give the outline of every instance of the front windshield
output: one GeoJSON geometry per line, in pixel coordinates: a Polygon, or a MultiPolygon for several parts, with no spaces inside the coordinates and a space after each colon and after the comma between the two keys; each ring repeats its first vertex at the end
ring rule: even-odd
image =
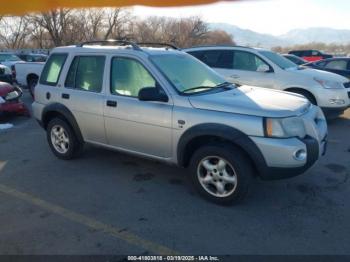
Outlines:
{"type": "Polygon", "coordinates": [[[0,62],[9,61],[21,61],[21,60],[18,56],[11,54],[0,54],[0,62]]]}
{"type": "Polygon", "coordinates": [[[201,92],[205,90],[209,90],[225,82],[225,79],[220,76],[214,71],[193,57],[186,54],[168,54],[164,55],[154,55],[150,57],[151,61],[156,65],[169,80],[172,84],[179,92],[183,93],[188,91],[188,93],[201,92]]]}
{"type": "Polygon", "coordinates": [[[286,58],[276,53],[269,51],[259,51],[259,53],[266,57],[271,61],[280,67],[280,68],[285,69],[296,68],[297,66],[297,65],[286,58]]]}

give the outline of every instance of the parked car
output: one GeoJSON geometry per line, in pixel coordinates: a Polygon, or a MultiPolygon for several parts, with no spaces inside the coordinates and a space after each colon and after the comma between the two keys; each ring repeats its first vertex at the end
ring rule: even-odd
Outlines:
{"type": "Polygon", "coordinates": [[[322,60],[315,62],[308,63],[303,66],[316,69],[330,72],[335,73],[341,75],[350,79],[350,58],[348,57],[345,57],[341,58],[334,58],[322,60]]]}
{"type": "Polygon", "coordinates": [[[40,75],[45,63],[43,62],[29,62],[25,63],[18,63],[15,65],[16,79],[17,83],[21,86],[29,87],[28,88],[33,98],[34,94],[34,89],[38,81],[40,75]]]}
{"type": "Polygon", "coordinates": [[[223,204],[234,203],[243,198],[247,191],[252,177],[258,175],[264,179],[272,179],[285,178],[303,173],[313,165],[325,151],[327,139],[327,125],[323,114],[319,107],[313,105],[300,95],[256,87],[244,86],[238,87],[229,83],[214,71],[196,59],[182,51],[165,48],[142,48],[135,43],[124,41],[101,41],[84,43],[76,46],[54,48],[46,63],[35,91],[35,100],[32,106],[34,115],[46,132],[48,142],[53,153],[60,159],[71,159],[78,155],[85,143],[93,144],[177,165],[189,169],[189,174],[194,185],[201,195],[217,203],[223,204]]]}
{"type": "Polygon", "coordinates": [[[26,62],[45,62],[47,59],[47,55],[41,54],[31,53],[27,54],[23,53],[17,54],[17,56],[22,60],[26,62]]]}
{"type": "Polygon", "coordinates": [[[214,69],[229,81],[236,84],[258,86],[292,92],[300,94],[306,97],[310,102],[323,108],[324,112],[332,116],[341,114],[346,109],[350,106],[350,96],[349,79],[343,77],[332,73],[312,69],[308,68],[300,67],[278,54],[264,49],[233,46],[211,46],[207,47],[196,47],[184,50],[194,56],[214,69]]]}
{"type": "Polygon", "coordinates": [[[302,58],[292,54],[283,54],[281,55],[297,65],[302,65],[308,63],[308,61],[307,61],[302,58]]]}
{"type": "Polygon", "coordinates": [[[6,66],[0,64],[0,82],[6,82],[12,84],[13,84],[13,78],[11,69],[6,66]]]}
{"type": "Polygon", "coordinates": [[[16,78],[15,65],[15,64],[19,63],[23,63],[23,62],[19,57],[14,54],[10,53],[0,53],[0,64],[4,65],[10,68],[12,72],[12,76],[14,80],[16,78]]]}
{"type": "Polygon", "coordinates": [[[289,52],[289,53],[302,58],[307,61],[311,62],[334,57],[331,55],[322,53],[321,51],[315,50],[294,50],[289,52]]]}
{"type": "Polygon", "coordinates": [[[29,112],[27,108],[24,103],[19,99],[22,95],[22,91],[20,88],[16,87],[13,86],[8,83],[2,82],[0,82],[0,116],[6,114],[13,113],[13,114],[29,116],[29,112]]]}

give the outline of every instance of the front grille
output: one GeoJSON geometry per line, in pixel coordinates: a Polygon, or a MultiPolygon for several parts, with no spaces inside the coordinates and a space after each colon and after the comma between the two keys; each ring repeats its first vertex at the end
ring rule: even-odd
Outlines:
{"type": "Polygon", "coordinates": [[[350,82],[347,82],[343,84],[345,88],[350,88],[350,82]]]}

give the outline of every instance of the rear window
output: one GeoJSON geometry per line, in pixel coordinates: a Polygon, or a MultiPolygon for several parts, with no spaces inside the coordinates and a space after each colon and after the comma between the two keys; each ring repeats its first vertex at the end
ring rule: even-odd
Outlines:
{"type": "Polygon", "coordinates": [[[63,53],[59,54],[52,54],[46,63],[42,72],[40,80],[40,84],[49,85],[53,85],[53,86],[57,85],[58,80],[63,67],[67,57],[67,54],[61,54],[63,53]]]}

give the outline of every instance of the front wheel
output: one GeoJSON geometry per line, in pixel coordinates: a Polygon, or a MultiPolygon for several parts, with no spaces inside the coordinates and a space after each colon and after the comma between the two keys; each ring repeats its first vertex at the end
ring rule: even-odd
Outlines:
{"type": "Polygon", "coordinates": [[[228,146],[224,144],[220,144],[216,145],[210,145],[199,148],[192,157],[190,164],[190,174],[192,182],[199,193],[207,199],[218,204],[228,205],[229,204],[235,204],[244,198],[248,191],[249,186],[253,173],[253,168],[251,163],[243,153],[237,148],[233,146],[228,146]]]}

